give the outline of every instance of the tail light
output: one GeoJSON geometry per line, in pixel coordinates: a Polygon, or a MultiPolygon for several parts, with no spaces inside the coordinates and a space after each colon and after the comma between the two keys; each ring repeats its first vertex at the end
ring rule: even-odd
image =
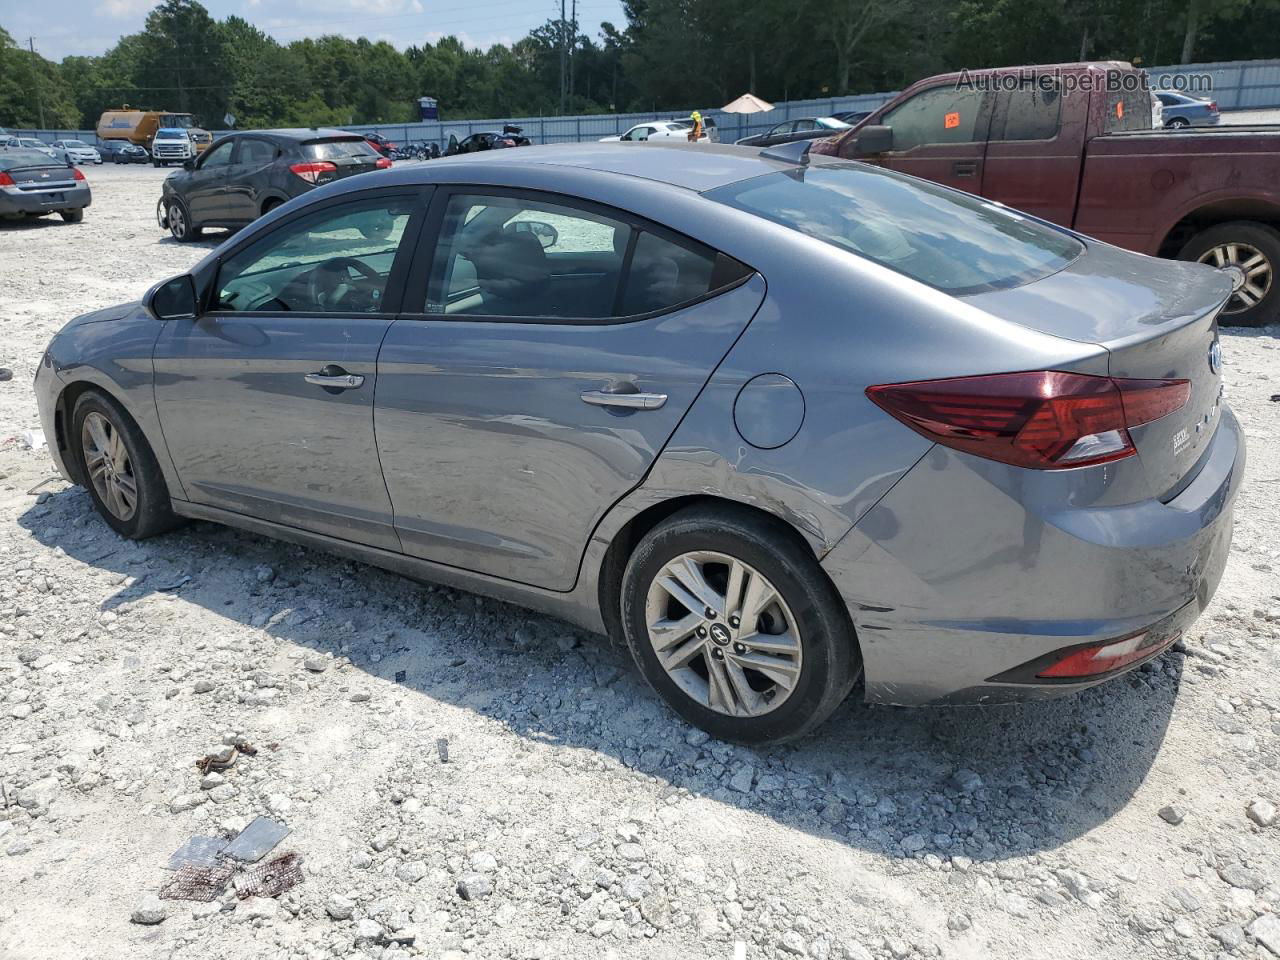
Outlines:
{"type": "Polygon", "coordinates": [[[79,181],[83,181],[86,179],[84,175],[79,168],[73,168],[72,170],[73,178],[79,181]]]}
{"type": "Polygon", "coordinates": [[[1219,108],[1216,101],[1210,101],[1208,105],[1209,110],[1211,113],[1215,113],[1219,112],[1219,108]]]}
{"type": "Polygon", "coordinates": [[[1167,635],[1154,635],[1144,632],[1115,641],[1078,648],[1066,654],[1051,665],[1037,674],[1038,679],[1082,679],[1112,672],[1154,655],[1174,643],[1181,635],[1180,631],[1167,635]]]}
{"type": "Polygon", "coordinates": [[[378,157],[375,163],[375,167],[379,169],[388,169],[392,167],[392,161],[385,157],[378,157]]]}
{"type": "Polygon", "coordinates": [[[11,175],[4,172],[0,172],[0,186],[14,186],[16,185],[11,175]]]}
{"type": "Polygon", "coordinates": [[[290,171],[308,183],[315,184],[320,183],[322,176],[328,174],[334,174],[338,171],[336,164],[328,161],[313,161],[290,164],[290,171]]]}
{"type": "Polygon", "coordinates": [[[1191,389],[1188,380],[1146,380],[1120,379],[1056,371],[1038,371],[872,386],[865,391],[870,399],[895,418],[935,442],[985,458],[1031,469],[1064,469],[1110,462],[1133,455],[1136,450],[1127,429],[1167,416],[1185,406],[1191,389]]]}
{"type": "Polygon", "coordinates": [[[507,147],[514,147],[517,143],[513,140],[508,138],[502,138],[497,142],[507,147]]]}

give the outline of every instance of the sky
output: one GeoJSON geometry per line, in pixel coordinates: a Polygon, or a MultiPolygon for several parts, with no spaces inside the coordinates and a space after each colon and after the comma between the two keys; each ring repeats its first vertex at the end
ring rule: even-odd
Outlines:
{"type": "MultiPolygon", "coordinates": [[[[455,34],[469,47],[513,43],[547,20],[559,16],[560,0],[201,0],[212,16],[220,20],[230,15],[239,15],[282,42],[328,34],[386,40],[401,49],[455,34]]],[[[122,35],[138,32],[157,0],[0,0],[0,25],[23,47],[34,36],[37,52],[56,62],[68,55],[98,55],[111,48],[122,35]]],[[[610,21],[620,28],[626,25],[620,0],[578,0],[578,17],[581,31],[594,39],[602,22],[610,21]]],[[[567,15],[573,0],[565,0],[567,15]]]]}

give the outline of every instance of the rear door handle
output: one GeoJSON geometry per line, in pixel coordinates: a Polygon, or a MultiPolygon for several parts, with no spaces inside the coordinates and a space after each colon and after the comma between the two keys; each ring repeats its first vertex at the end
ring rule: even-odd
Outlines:
{"type": "Polygon", "coordinates": [[[358,388],[363,385],[366,378],[362,375],[351,374],[333,365],[328,365],[319,372],[306,374],[304,378],[307,383],[333,390],[344,390],[358,388]]]}
{"type": "Polygon", "coordinates": [[[953,175],[960,177],[972,177],[976,175],[978,167],[977,161],[965,161],[956,161],[953,165],[953,175]]]}
{"type": "Polygon", "coordinates": [[[581,398],[584,402],[592,405],[641,410],[653,410],[661,408],[667,401],[667,394],[632,392],[612,392],[595,390],[582,392],[581,398]]]}

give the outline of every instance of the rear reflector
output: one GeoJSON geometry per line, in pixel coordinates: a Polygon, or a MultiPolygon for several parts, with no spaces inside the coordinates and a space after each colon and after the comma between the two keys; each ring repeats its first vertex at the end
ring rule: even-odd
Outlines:
{"type": "Polygon", "coordinates": [[[1036,675],[1040,678],[1051,679],[1085,678],[1112,672],[1151,656],[1169,646],[1181,636],[1181,631],[1168,635],[1153,635],[1146,631],[1120,640],[1076,649],[1036,675]]]}
{"type": "Polygon", "coordinates": [[[309,162],[301,162],[290,165],[290,171],[309,183],[317,184],[327,175],[331,175],[337,172],[337,165],[328,161],[311,161],[309,162]]]}
{"type": "Polygon", "coordinates": [[[893,417],[937,443],[989,459],[1031,469],[1062,469],[1093,465],[1125,458],[1137,452],[1127,429],[1169,415],[1185,405],[1190,395],[1190,381],[1118,379],[1057,371],[1039,371],[914,382],[868,387],[867,396],[893,417]]]}

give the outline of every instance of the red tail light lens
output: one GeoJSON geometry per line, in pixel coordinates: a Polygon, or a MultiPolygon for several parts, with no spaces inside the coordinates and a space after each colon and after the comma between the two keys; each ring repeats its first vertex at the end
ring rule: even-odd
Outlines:
{"type": "Polygon", "coordinates": [[[375,167],[379,169],[388,169],[392,167],[392,161],[385,157],[379,157],[375,163],[375,167]]]}
{"type": "Polygon", "coordinates": [[[1210,113],[1216,113],[1220,110],[1216,102],[1217,101],[1210,101],[1208,106],[1210,113]]]}
{"type": "Polygon", "coordinates": [[[337,165],[328,161],[313,161],[291,164],[290,169],[293,173],[309,183],[314,184],[319,183],[324,175],[337,173],[337,165]]]}
{"type": "Polygon", "coordinates": [[[12,186],[16,185],[14,180],[8,173],[0,172],[0,186],[12,186]]]}
{"type": "Polygon", "coordinates": [[[1127,428],[1162,418],[1186,405],[1191,390],[1187,380],[1126,380],[1056,371],[1039,371],[873,386],[866,391],[869,398],[895,418],[935,442],[989,459],[1032,469],[1062,469],[1098,464],[1129,457],[1136,452],[1127,428]]]}
{"type": "Polygon", "coordinates": [[[86,179],[82,172],[77,168],[73,168],[72,172],[74,180],[83,181],[86,179]]]}
{"type": "Polygon", "coordinates": [[[1054,679],[1086,678],[1112,672],[1151,656],[1169,646],[1181,636],[1181,631],[1165,636],[1153,636],[1145,632],[1124,639],[1077,649],[1039,673],[1036,677],[1054,679]]]}

